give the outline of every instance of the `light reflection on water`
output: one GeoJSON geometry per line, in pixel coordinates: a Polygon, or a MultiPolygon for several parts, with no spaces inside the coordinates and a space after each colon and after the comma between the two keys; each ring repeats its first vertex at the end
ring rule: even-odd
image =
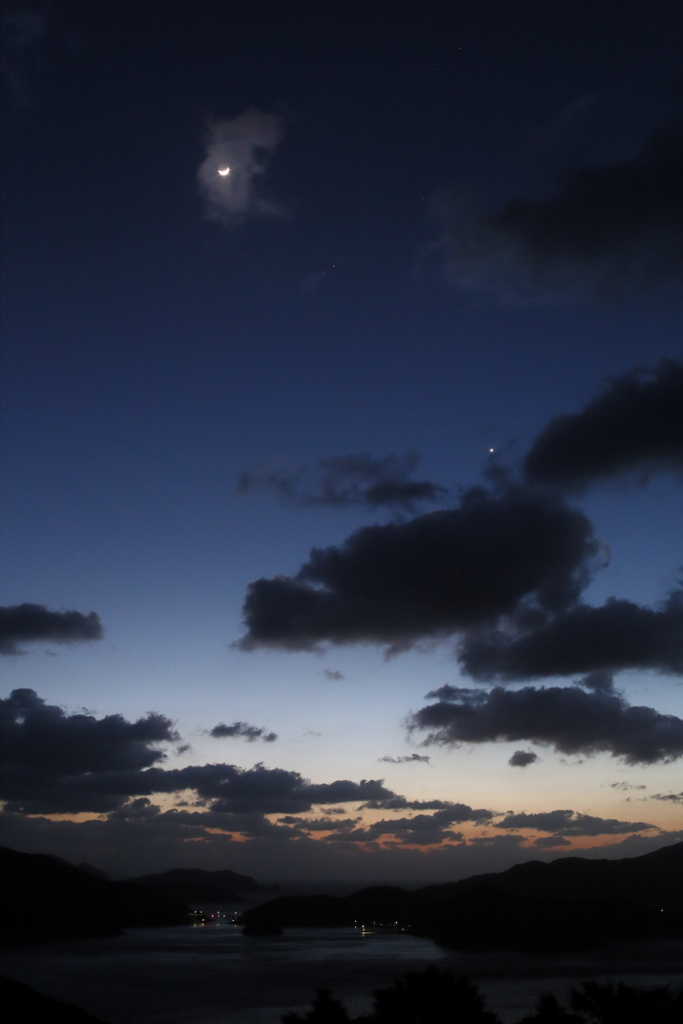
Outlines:
{"type": "Polygon", "coordinates": [[[633,984],[683,983],[683,942],[628,944],[608,951],[538,955],[514,953],[463,953],[442,951],[429,940],[397,934],[363,936],[353,928],[289,929],[281,937],[243,937],[239,928],[226,924],[131,930],[120,937],[4,949],[2,972],[56,997],[75,1004],[113,1024],[277,1024],[283,1011],[306,1008],[316,987],[332,988],[354,1015],[369,1010],[373,988],[390,983],[397,974],[435,964],[476,979],[492,1008],[509,1024],[531,1011],[540,992],[553,991],[564,1000],[572,984],[588,977],[624,978],[633,984]]]}

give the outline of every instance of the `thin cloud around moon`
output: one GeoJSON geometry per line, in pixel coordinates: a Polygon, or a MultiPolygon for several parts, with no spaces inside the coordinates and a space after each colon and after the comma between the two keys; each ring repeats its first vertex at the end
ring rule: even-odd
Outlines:
{"type": "Polygon", "coordinates": [[[282,216],[282,206],[266,196],[258,186],[260,178],[265,175],[270,159],[284,136],[283,120],[277,115],[249,108],[235,118],[214,120],[210,125],[206,140],[206,155],[198,170],[199,189],[204,200],[207,217],[229,226],[253,216],[282,216]]]}

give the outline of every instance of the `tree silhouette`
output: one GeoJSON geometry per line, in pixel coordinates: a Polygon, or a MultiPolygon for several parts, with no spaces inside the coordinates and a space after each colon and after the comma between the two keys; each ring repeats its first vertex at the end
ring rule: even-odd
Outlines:
{"type": "Polygon", "coordinates": [[[341,1001],[333,997],[329,990],[318,989],[312,1003],[312,1009],[302,1017],[294,1011],[281,1017],[282,1024],[298,1024],[305,1021],[314,1024],[345,1024],[351,1020],[341,1001]]]}
{"type": "MultiPolygon", "coordinates": [[[[313,1000],[311,1009],[302,1016],[293,1011],[281,1017],[282,1024],[425,1024],[500,1024],[499,1018],[485,1007],[483,996],[468,978],[456,978],[450,971],[431,966],[421,971],[410,972],[396,979],[391,987],[374,991],[373,1011],[367,1016],[351,1018],[343,1004],[328,990],[320,989],[313,1000]]],[[[534,1013],[523,1018],[518,1024],[680,1024],[683,1020],[683,990],[676,992],[667,986],[636,988],[620,983],[603,983],[587,981],[571,992],[571,1010],[563,1008],[553,994],[545,993],[540,996],[534,1013]]]]}
{"type": "Polygon", "coordinates": [[[376,990],[374,994],[374,1010],[369,1020],[377,1024],[457,1024],[499,1024],[497,1016],[485,1009],[483,998],[475,986],[467,978],[455,978],[449,970],[441,970],[432,966],[422,971],[411,972],[396,980],[391,988],[376,990]]]}
{"type": "Polygon", "coordinates": [[[518,1024],[584,1024],[584,1018],[575,1015],[562,1008],[554,994],[546,993],[539,997],[535,1013],[524,1017],[518,1024]]]}
{"type": "Polygon", "coordinates": [[[679,1024],[683,1017],[683,991],[675,993],[667,986],[638,989],[624,984],[602,983],[588,981],[583,983],[582,988],[572,990],[571,1003],[572,1009],[582,1014],[585,1021],[591,1024],[654,1024],[679,1024]]]}

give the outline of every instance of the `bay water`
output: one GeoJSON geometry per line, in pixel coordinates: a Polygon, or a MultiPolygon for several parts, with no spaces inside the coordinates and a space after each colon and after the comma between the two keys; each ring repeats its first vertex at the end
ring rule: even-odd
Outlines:
{"type": "Polygon", "coordinates": [[[388,986],[397,975],[432,964],[472,978],[505,1024],[513,1024],[533,1008],[540,993],[550,991],[565,1001],[572,985],[586,979],[623,980],[633,985],[683,984],[683,942],[626,943],[599,951],[528,954],[516,952],[458,952],[439,949],[431,940],[400,934],[363,935],[354,928],[296,928],[275,937],[247,937],[226,919],[220,923],[130,930],[117,937],[3,948],[2,973],[51,996],[74,1004],[112,1024],[278,1024],[284,1011],[307,1008],[316,988],[331,988],[354,1016],[371,1008],[373,988],[388,986]]]}

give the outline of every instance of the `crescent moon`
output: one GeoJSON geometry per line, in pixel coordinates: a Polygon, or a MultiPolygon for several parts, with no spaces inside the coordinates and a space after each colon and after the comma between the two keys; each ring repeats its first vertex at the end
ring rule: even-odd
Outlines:
{"type": "Polygon", "coordinates": [[[223,177],[227,176],[230,172],[230,169],[231,168],[227,167],[222,169],[218,168],[218,174],[223,177]]]}

